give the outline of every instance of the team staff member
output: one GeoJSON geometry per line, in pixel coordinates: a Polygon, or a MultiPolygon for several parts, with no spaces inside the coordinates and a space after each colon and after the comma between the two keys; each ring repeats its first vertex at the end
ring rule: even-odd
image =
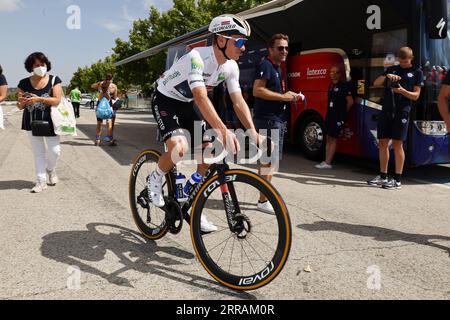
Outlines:
{"type": "Polygon", "coordinates": [[[378,123],[379,154],[380,160],[380,174],[367,183],[371,185],[380,185],[386,189],[401,189],[401,178],[403,171],[405,156],[403,144],[407,137],[409,121],[409,115],[414,102],[418,100],[421,92],[421,88],[424,84],[423,74],[421,70],[413,66],[412,62],[414,57],[412,49],[408,47],[402,47],[398,53],[399,65],[388,68],[384,74],[375,80],[374,86],[385,86],[383,104],[378,123]],[[389,147],[389,141],[392,140],[395,157],[395,174],[393,178],[388,179],[389,147]]]}
{"type": "Polygon", "coordinates": [[[332,81],[329,87],[328,94],[328,109],[325,121],[326,143],[326,160],[315,166],[319,169],[332,169],[331,163],[335,155],[337,143],[337,139],[343,128],[347,113],[354,103],[352,95],[352,91],[348,83],[340,80],[341,72],[339,68],[335,66],[330,69],[330,77],[332,81]]]}
{"type": "MultiPolygon", "coordinates": [[[[270,163],[266,164],[260,164],[259,173],[266,180],[271,181],[278,162],[282,157],[284,134],[286,128],[287,112],[286,104],[298,99],[300,95],[290,91],[286,91],[286,82],[282,75],[281,68],[281,64],[286,61],[289,50],[289,37],[283,34],[274,34],[268,44],[268,48],[269,56],[263,60],[256,70],[256,79],[253,86],[253,94],[255,98],[254,107],[254,121],[255,125],[258,130],[267,130],[269,137],[272,130],[278,130],[279,134],[279,139],[274,142],[275,146],[270,163]]],[[[274,209],[268,200],[262,194],[257,205],[259,210],[268,213],[273,213],[274,209]]]]}
{"type": "MultiPolygon", "coordinates": [[[[438,99],[438,105],[439,111],[442,117],[446,124],[447,129],[450,136],[450,112],[449,108],[450,92],[450,72],[447,72],[446,76],[442,84],[440,92],[438,99]]],[[[450,142],[449,144],[449,154],[450,152],[450,142]]]]}

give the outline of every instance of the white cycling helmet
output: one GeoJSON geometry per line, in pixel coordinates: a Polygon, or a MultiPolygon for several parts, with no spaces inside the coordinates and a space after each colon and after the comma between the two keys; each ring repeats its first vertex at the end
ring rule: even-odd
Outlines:
{"type": "Polygon", "coordinates": [[[247,21],[235,15],[229,14],[225,14],[214,18],[211,22],[209,28],[209,32],[216,34],[233,35],[239,34],[248,37],[251,35],[251,30],[250,26],[247,21]]]}

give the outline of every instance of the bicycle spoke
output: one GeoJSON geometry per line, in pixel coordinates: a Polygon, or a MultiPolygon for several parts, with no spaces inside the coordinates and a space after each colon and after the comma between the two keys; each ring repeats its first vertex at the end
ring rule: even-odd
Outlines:
{"type": "Polygon", "coordinates": [[[230,272],[231,268],[231,264],[234,250],[235,238],[233,238],[233,243],[231,252],[230,256],[230,260],[228,272],[230,272]]]}
{"type": "MultiPolygon", "coordinates": [[[[227,240],[223,249],[217,261],[218,264],[226,247],[229,240],[232,236],[230,236],[227,240]]],[[[207,251],[210,252],[212,251],[207,251]]]]}
{"type": "Polygon", "coordinates": [[[253,273],[256,273],[255,268],[253,266],[253,264],[252,264],[250,259],[247,253],[244,248],[245,247],[242,247],[249,263],[253,271],[253,273]]]}
{"type": "Polygon", "coordinates": [[[269,263],[266,261],[267,260],[263,258],[255,248],[251,245],[247,239],[244,240],[248,243],[249,243],[249,245],[253,250],[258,255],[262,262],[263,260],[265,263],[269,263]]]}
{"type": "Polygon", "coordinates": [[[259,240],[259,241],[265,245],[269,248],[271,248],[271,246],[266,243],[258,237],[255,235],[251,233],[250,236],[254,237],[259,240]]]}

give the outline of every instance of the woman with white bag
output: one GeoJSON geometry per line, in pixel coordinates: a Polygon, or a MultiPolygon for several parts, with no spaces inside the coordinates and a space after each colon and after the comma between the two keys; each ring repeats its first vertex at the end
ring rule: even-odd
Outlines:
{"type": "Polygon", "coordinates": [[[25,78],[21,80],[18,86],[18,92],[19,100],[17,105],[20,110],[24,110],[22,121],[22,130],[27,131],[30,139],[34,156],[37,182],[31,191],[33,193],[39,193],[47,188],[47,184],[53,186],[59,181],[56,172],[57,161],[61,153],[60,138],[55,134],[51,117],[51,106],[59,106],[62,95],[61,78],[47,74],[51,69],[51,63],[43,53],[36,52],[29,55],[25,62],[25,68],[28,72],[33,73],[30,77],[25,78]]]}
{"type": "MultiPolygon", "coordinates": [[[[7,89],[8,85],[5,77],[3,74],[3,70],[0,64],[0,103],[4,101],[6,99],[7,95],[7,89]]],[[[3,120],[3,113],[1,105],[0,107],[0,129],[4,129],[3,120]]]]}

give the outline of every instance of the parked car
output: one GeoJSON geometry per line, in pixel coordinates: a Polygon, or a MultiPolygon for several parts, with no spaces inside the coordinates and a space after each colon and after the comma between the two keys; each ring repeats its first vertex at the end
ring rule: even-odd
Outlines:
{"type": "Polygon", "coordinates": [[[91,101],[92,101],[92,97],[91,94],[82,94],[81,99],[80,105],[86,107],[90,107],[91,101]]]}

